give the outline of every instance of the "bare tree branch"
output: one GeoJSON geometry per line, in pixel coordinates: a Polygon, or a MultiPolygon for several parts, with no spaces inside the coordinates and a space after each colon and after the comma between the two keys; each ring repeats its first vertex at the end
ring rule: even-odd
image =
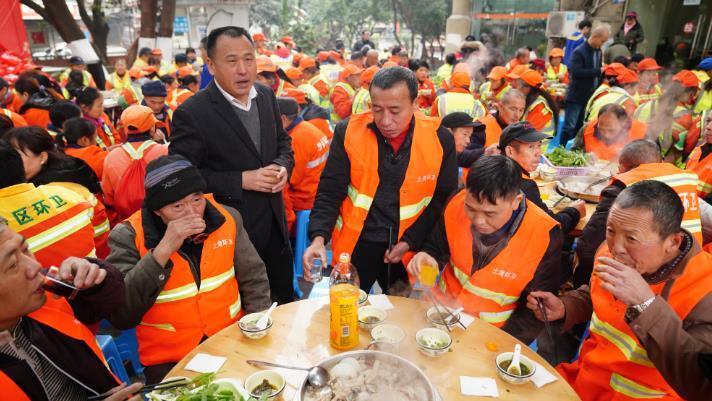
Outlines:
{"type": "Polygon", "coordinates": [[[48,13],[46,11],[43,7],[31,0],[21,0],[21,4],[25,5],[33,10],[45,20],[50,21],[48,13]]]}
{"type": "Polygon", "coordinates": [[[87,28],[90,32],[94,30],[94,24],[92,19],[88,14],[85,5],[85,0],[77,0],[78,9],[79,9],[80,16],[87,28]]]}

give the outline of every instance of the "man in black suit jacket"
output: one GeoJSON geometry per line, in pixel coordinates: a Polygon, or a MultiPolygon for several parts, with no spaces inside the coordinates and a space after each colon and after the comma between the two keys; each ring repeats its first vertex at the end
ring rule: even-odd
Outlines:
{"type": "Polygon", "coordinates": [[[223,27],[211,31],[207,40],[208,65],[215,78],[209,85],[182,104],[174,113],[169,153],[183,155],[200,169],[208,185],[208,192],[213,193],[217,201],[237,209],[242,214],[249,237],[266,265],[272,298],[282,304],[293,300],[293,262],[281,192],[294,165],[294,160],[290,137],[283,128],[275,96],[271,89],[256,83],[256,63],[253,44],[247,31],[238,27],[223,27]]]}
{"type": "Polygon", "coordinates": [[[585,105],[600,82],[603,61],[601,47],[608,39],[610,35],[610,27],[603,25],[594,29],[587,41],[576,48],[571,56],[569,63],[569,75],[571,79],[565,101],[565,118],[560,141],[561,145],[565,146],[568,140],[573,139],[582,125],[585,105]]]}

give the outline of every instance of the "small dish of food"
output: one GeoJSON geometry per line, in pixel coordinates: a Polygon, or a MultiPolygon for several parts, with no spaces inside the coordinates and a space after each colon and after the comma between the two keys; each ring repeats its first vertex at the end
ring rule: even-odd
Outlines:
{"type": "Polygon", "coordinates": [[[247,338],[254,339],[260,339],[266,336],[273,324],[273,320],[272,317],[269,317],[267,325],[264,329],[260,329],[257,325],[257,323],[264,314],[261,312],[246,315],[238,321],[238,325],[241,331],[247,338]]]}
{"type": "Polygon", "coordinates": [[[536,368],[533,362],[528,358],[523,355],[520,356],[520,367],[521,375],[514,375],[507,372],[513,357],[513,352],[506,352],[499,354],[496,358],[496,366],[499,376],[505,381],[512,384],[522,384],[528,382],[535,373],[536,368]]]}
{"type": "Polygon", "coordinates": [[[438,329],[447,331],[449,326],[450,330],[455,327],[460,321],[461,316],[460,313],[453,314],[454,318],[445,310],[442,308],[437,308],[433,306],[426,311],[426,316],[431,326],[438,329]]]}
{"type": "Polygon", "coordinates": [[[416,342],[420,351],[426,356],[435,357],[445,354],[450,348],[452,344],[452,337],[446,332],[437,328],[426,328],[419,330],[416,334],[416,342]]]}
{"type": "Polygon", "coordinates": [[[358,321],[359,327],[367,330],[371,330],[376,326],[382,323],[386,320],[387,315],[386,311],[376,307],[372,306],[363,306],[358,308],[358,321]]]}
{"type": "Polygon", "coordinates": [[[251,397],[258,399],[266,394],[269,400],[276,397],[285,389],[286,381],[283,375],[276,371],[270,370],[263,370],[252,374],[245,379],[245,388],[251,397]]]}
{"type": "Polygon", "coordinates": [[[405,331],[401,327],[391,324],[381,324],[371,329],[371,336],[374,341],[384,343],[389,343],[395,345],[397,345],[401,343],[405,337],[405,331]]]}
{"type": "Polygon", "coordinates": [[[368,299],[368,293],[361,289],[359,290],[359,294],[358,305],[360,306],[364,305],[368,299]]]}

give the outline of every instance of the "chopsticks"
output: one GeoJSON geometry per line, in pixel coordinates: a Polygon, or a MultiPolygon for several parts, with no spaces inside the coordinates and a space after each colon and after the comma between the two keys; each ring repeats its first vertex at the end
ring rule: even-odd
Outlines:
{"type": "Polygon", "coordinates": [[[389,226],[388,229],[389,230],[388,247],[389,261],[387,264],[387,277],[386,288],[382,290],[384,294],[388,294],[388,291],[390,286],[391,274],[392,264],[390,261],[390,255],[392,251],[393,247],[393,230],[392,226],[389,226]]]}
{"type": "MultiPolygon", "coordinates": [[[[430,292],[426,292],[426,294],[429,298],[431,302],[438,311],[444,309],[448,313],[450,317],[450,321],[456,320],[456,316],[454,316],[450,309],[442,305],[430,292]]],[[[457,318],[457,323],[465,330],[467,329],[461,321],[457,318]]],[[[449,323],[443,319],[443,322],[449,332],[450,330],[449,323]]]]}
{"type": "Polygon", "coordinates": [[[558,348],[556,343],[554,339],[553,332],[551,328],[551,324],[550,324],[542,298],[536,296],[537,304],[538,308],[544,319],[544,323],[545,329],[554,349],[554,359],[558,364],[558,348]]]}
{"type": "MultiPolygon", "coordinates": [[[[190,383],[190,381],[184,378],[179,378],[159,383],[142,387],[138,392],[142,394],[158,390],[162,390],[175,388],[184,386],[190,383]]],[[[88,397],[88,401],[102,400],[112,395],[111,391],[104,393],[88,397]]]]}

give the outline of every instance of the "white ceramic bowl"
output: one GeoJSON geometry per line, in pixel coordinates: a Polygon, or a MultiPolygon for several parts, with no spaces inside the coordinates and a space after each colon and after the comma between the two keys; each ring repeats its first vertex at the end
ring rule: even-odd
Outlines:
{"type": "Polygon", "coordinates": [[[378,325],[384,322],[387,316],[386,311],[376,307],[372,306],[363,306],[358,308],[358,323],[361,328],[368,330],[372,329],[378,325]],[[366,321],[367,318],[374,318],[378,320],[371,322],[366,321]]]}
{"type": "Polygon", "coordinates": [[[283,375],[276,371],[272,370],[264,370],[253,373],[245,379],[245,388],[251,397],[258,399],[261,397],[252,391],[261,384],[265,379],[276,388],[269,397],[269,399],[277,397],[284,389],[286,385],[286,381],[283,375]]]}
{"type": "Polygon", "coordinates": [[[441,313],[447,315],[446,319],[450,318],[448,313],[441,308],[437,308],[433,306],[428,309],[426,313],[426,316],[431,326],[438,329],[446,331],[448,330],[447,325],[451,329],[458,325],[461,318],[461,314],[454,314],[455,318],[446,325],[444,321],[438,317],[441,313]]]}
{"type": "Polygon", "coordinates": [[[496,358],[496,368],[499,375],[506,382],[513,384],[522,384],[528,382],[534,374],[536,368],[533,362],[528,358],[523,355],[520,356],[520,365],[524,365],[529,369],[529,373],[526,375],[517,376],[507,373],[507,369],[500,367],[500,363],[511,360],[513,356],[513,352],[505,352],[499,354],[496,358]]]}
{"type": "Polygon", "coordinates": [[[360,288],[359,293],[358,305],[361,306],[365,304],[368,298],[368,293],[363,290],[361,290],[360,288]]]}
{"type": "Polygon", "coordinates": [[[373,340],[379,342],[388,343],[396,345],[401,343],[405,337],[405,331],[401,327],[391,324],[381,324],[371,329],[371,335],[373,340]]]}
{"type": "Polygon", "coordinates": [[[266,328],[262,330],[250,328],[246,325],[251,323],[256,324],[259,319],[263,316],[264,312],[257,312],[259,313],[254,313],[243,316],[238,322],[238,326],[243,334],[248,338],[253,339],[260,339],[266,336],[273,324],[273,320],[271,316],[269,319],[266,328]]]}
{"type": "Polygon", "coordinates": [[[232,378],[220,378],[215,380],[211,383],[216,384],[227,383],[233,386],[239,394],[246,400],[250,398],[249,393],[244,389],[240,380],[232,378]]]}
{"type": "Polygon", "coordinates": [[[450,348],[452,344],[452,337],[446,332],[437,328],[426,328],[419,330],[416,334],[416,342],[420,351],[426,356],[435,357],[445,354],[450,348]]]}

